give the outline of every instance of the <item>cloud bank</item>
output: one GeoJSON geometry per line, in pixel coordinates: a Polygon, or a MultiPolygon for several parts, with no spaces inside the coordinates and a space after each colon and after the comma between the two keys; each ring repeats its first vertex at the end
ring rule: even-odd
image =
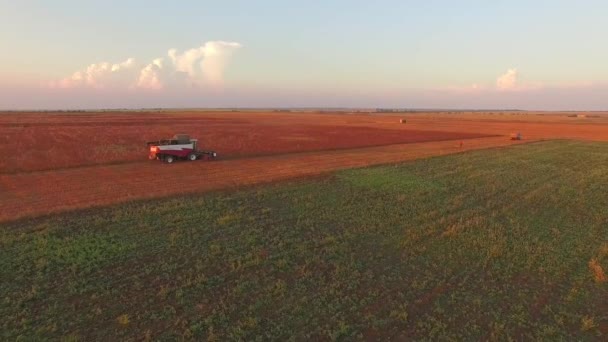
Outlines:
{"type": "Polygon", "coordinates": [[[49,83],[51,88],[83,88],[106,89],[141,89],[152,90],[209,87],[215,88],[223,86],[224,81],[223,77],[226,68],[232,56],[242,45],[236,42],[210,41],[199,47],[180,52],[176,49],[169,49],[166,56],[153,59],[152,62],[143,65],[137,62],[135,58],[129,58],[122,62],[115,63],[105,62],[91,64],[87,68],[75,72],[69,77],[49,83]]]}
{"type": "MultiPolygon", "coordinates": [[[[34,75],[27,79],[19,79],[17,74],[0,74],[0,109],[81,109],[136,108],[262,107],[361,107],[365,108],[392,107],[402,108],[491,109],[586,110],[608,110],[608,82],[551,83],[526,82],[525,74],[514,68],[488,75],[471,86],[423,88],[407,88],[391,85],[384,86],[356,84],[347,89],[338,87],[332,84],[310,86],[296,83],[286,84],[260,83],[258,77],[252,82],[243,81],[222,88],[224,77],[231,58],[241,47],[239,43],[212,41],[192,49],[181,50],[169,49],[165,55],[142,63],[132,57],[121,61],[96,63],[74,73],[70,76],[51,83],[34,75]]],[[[268,70],[260,70],[260,75],[267,74],[268,70]]]]}
{"type": "Polygon", "coordinates": [[[104,88],[123,84],[128,81],[129,76],[133,76],[135,65],[135,58],[129,58],[122,62],[113,64],[108,62],[104,62],[90,65],[85,69],[75,72],[71,76],[55,82],[51,82],[51,87],[64,88],[84,87],[97,88],[104,88]]]}

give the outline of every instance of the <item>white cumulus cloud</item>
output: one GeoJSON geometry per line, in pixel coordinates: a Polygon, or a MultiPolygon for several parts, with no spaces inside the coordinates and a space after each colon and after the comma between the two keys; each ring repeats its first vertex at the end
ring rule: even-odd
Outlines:
{"type": "Polygon", "coordinates": [[[200,62],[203,78],[208,82],[215,84],[221,83],[223,80],[223,75],[225,67],[235,50],[241,47],[240,44],[232,42],[224,42],[221,41],[217,42],[209,42],[204,45],[205,53],[204,57],[200,62]]]}
{"type": "Polygon", "coordinates": [[[158,58],[151,63],[146,66],[141,70],[137,81],[135,87],[147,89],[151,89],[158,90],[163,88],[162,74],[163,62],[163,58],[158,58]]]}
{"type": "Polygon", "coordinates": [[[51,87],[65,88],[84,87],[101,88],[127,85],[134,73],[135,63],[135,58],[129,58],[123,62],[115,63],[103,62],[89,65],[87,68],[77,71],[70,76],[55,82],[51,82],[51,87]]]}
{"type": "Polygon", "coordinates": [[[156,90],[179,87],[198,87],[209,86],[214,87],[222,85],[227,64],[235,51],[241,48],[241,44],[236,42],[214,41],[209,41],[198,47],[179,52],[176,48],[168,50],[167,57],[156,58],[150,63],[143,65],[137,63],[133,57],[122,62],[116,63],[105,62],[92,64],[85,69],[77,71],[69,77],[51,83],[50,87],[61,88],[71,88],[82,87],[102,89],[107,88],[116,88],[120,89],[133,88],[156,90]]]}
{"type": "Polygon", "coordinates": [[[508,70],[506,70],[508,71],[504,74],[498,77],[496,81],[496,85],[497,89],[502,90],[513,90],[517,88],[518,84],[518,73],[517,69],[513,68],[508,70]]]}

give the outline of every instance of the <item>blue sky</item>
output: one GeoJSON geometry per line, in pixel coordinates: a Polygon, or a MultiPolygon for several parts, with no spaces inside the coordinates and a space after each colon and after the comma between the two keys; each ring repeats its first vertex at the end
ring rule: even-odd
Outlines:
{"type": "Polygon", "coordinates": [[[105,107],[103,100],[114,96],[107,106],[135,107],[140,106],[239,106],[393,106],[412,107],[566,109],[608,109],[608,100],[602,100],[608,81],[608,20],[608,1],[315,1],[299,2],[277,1],[55,1],[1,0],[0,5],[0,108],[69,107],[105,107]],[[37,94],[39,98],[28,103],[27,94],[37,94]],[[111,67],[133,58],[129,66],[111,67]],[[177,58],[171,58],[167,51],[175,48],[177,58]]]}

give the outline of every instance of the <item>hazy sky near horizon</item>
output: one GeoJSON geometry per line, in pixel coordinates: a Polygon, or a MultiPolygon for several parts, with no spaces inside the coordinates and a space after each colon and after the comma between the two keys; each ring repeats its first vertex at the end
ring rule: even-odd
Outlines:
{"type": "Polygon", "coordinates": [[[0,109],[155,107],[398,107],[421,108],[490,108],[608,110],[608,2],[599,0],[509,1],[345,1],[152,1],[0,0],[0,109]]]}

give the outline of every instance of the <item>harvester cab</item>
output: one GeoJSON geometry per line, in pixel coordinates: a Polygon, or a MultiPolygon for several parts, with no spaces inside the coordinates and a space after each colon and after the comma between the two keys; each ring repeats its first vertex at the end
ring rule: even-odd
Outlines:
{"type": "Polygon", "coordinates": [[[198,139],[191,139],[189,135],[185,134],[176,134],[172,139],[165,139],[146,143],[149,147],[149,159],[154,160],[160,160],[168,163],[172,163],[176,160],[183,159],[194,161],[198,159],[215,159],[218,154],[214,151],[204,151],[198,149],[198,139]]]}

